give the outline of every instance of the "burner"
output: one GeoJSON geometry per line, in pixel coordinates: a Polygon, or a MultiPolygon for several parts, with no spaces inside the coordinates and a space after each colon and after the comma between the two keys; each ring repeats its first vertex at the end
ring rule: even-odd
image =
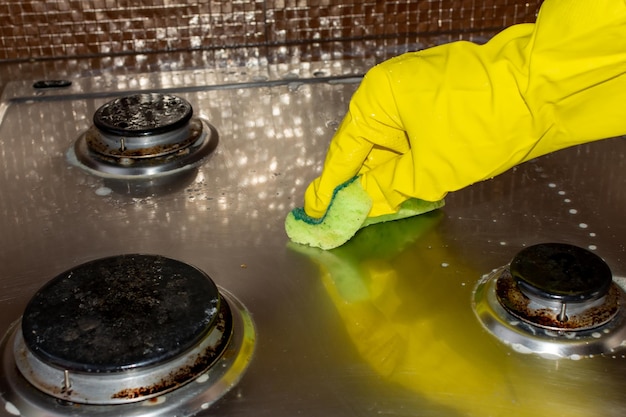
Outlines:
{"type": "Polygon", "coordinates": [[[111,101],[98,109],[93,118],[94,125],[103,133],[123,137],[127,136],[136,137],[157,135],[163,133],[169,133],[186,126],[193,114],[193,109],[189,102],[177,96],[149,93],[145,93],[119,98],[111,101]]]}
{"type": "Polygon", "coordinates": [[[153,93],[142,93],[112,100],[101,107],[94,113],[93,126],[78,139],[68,154],[72,162],[96,174],[132,177],[170,174],[177,171],[197,166],[215,148],[217,141],[217,133],[214,127],[193,116],[193,109],[190,103],[178,96],[153,93]]]}
{"type": "MultiPolygon", "coordinates": [[[[58,276],[37,292],[26,308],[22,320],[22,331],[26,345],[43,362],[71,371],[90,372],[113,372],[159,364],[183,353],[195,345],[214,327],[221,303],[217,287],[200,271],[186,264],[160,257],[138,256],[121,256],[98,260],[84,264],[58,276]]],[[[220,343],[226,343],[231,330],[228,326],[220,343]]],[[[227,315],[222,321],[231,324],[227,309],[220,314],[227,315]]]]}
{"type": "Polygon", "coordinates": [[[481,322],[500,339],[521,351],[535,352],[549,356],[578,356],[610,352],[618,347],[626,336],[626,314],[621,307],[626,300],[626,294],[613,282],[610,269],[600,257],[584,249],[565,244],[548,243],[531,246],[519,252],[508,266],[499,269],[478,283],[474,298],[474,308],[481,322]]]}
{"type": "Polygon", "coordinates": [[[172,415],[172,404],[185,405],[175,415],[188,415],[193,411],[185,401],[197,403],[198,398],[205,398],[203,407],[221,396],[237,381],[250,359],[254,337],[253,327],[246,311],[230,294],[219,289],[205,273],[191,266],[175,260],[155,255],[120,255],[86,263],[62,273],[42,287],[28,303],[20,324],[13,327],[2,342],[3,356],[0,371],[18,380],[0,380],[0,392],[8,392],[16,398],[5,398],[17,407],[23,415],[40,415],[23,410],[32,407],[30,397],[51,396],[38,402],[37,407],[51,413],[59,404],[51,403],[52,410],[46,406],[54,398],[68,404],[82,404],[86,414],[99,413],[115,404],[111,416],[122,411],[117,407],[131,407],[147,400],[172,396],[169,404],[163,407],[163,415],[172,415]],[[28,385],[37,388],[37,393],[27,390],[28,385]],[[29,384],[20,383],[23,377],[29,384]],[[188,384],[195,380],[203,383],[188,384]]]}
{"type": "Polygon", "coordinates": [[[612,286],[612,275],[610,269],[602,259],[589,251],[574,246],[562,244],[544,244],[529,247],[519,252],[505,272],[497,279],[496,292],[500,304],[512,314],[522,320],[537,326],[555,330],[565,329],[570,330],[579,330],[590,329],[603,325],[613,318],[618,313],[620,293],[617,286],[612,286]]]}

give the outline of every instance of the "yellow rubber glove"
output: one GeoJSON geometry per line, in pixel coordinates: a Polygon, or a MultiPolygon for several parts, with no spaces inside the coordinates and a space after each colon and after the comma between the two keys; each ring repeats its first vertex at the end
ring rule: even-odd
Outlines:
{"type": "Polygon", "coordinates": [[[369,71],[351,101],[348,112],[331,142],[322,173],[306,190],[304,207],[307,215],[318,219],[324,215],[336,187],[357,175],[373,204],[368,216],[373,217],[396,212],[400,204],[411,197],[432,201],[442,199],[445,194],[497,175],[522,162],[573,145],[626,134],[626,5],[624,0],[545,0],[535,23],[511,26],[483,45],[461,41],[403,55],[380,64],[369,71]]]}

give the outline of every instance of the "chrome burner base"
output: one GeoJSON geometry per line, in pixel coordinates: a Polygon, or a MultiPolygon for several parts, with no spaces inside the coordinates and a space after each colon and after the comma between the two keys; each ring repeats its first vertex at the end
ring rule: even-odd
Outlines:
{"type": "MultiPolygon", "coordinates": [[[[496,288],[498,278],[506,271],[508,267],[501,267],[479,281],[474,291],[473,298],[473,309],[482,325],[494,336],[520,353],[533,353],[549,359],[567,358],[572,359],[579,359],[596,355],[613,353],[623,346],[626,340],[626,314],[622,307],[609,322],[595,328],[575,331],[569,329],[557,330],[543,328],[526,323],[513,315],[502,306],[498,300],[496,288]]],[[[617,292],[618,302],[622,306],[626,305],[626,293],[617,284],[612,283],[612,291],[617,292]]]]}
{"type": "Polygon", "coordinates": [[[136,416],[167,417],[174,416],[187,417],[207,408],[225,394],[239,381],[251,360],[256,340],[256,332],[249,312],[233,295],[220,288],[220,293],[228,304],[232,313],[233,333],[230,343],[218,361],[208,370],[193,381],[182,386],[168,393],[139,402],[116,405],[100,405],[80,404],[59,400],[40,391],[30,384],[17,369],[13,346],[17,335],[21,328],[20,321],[13,324],[0,343],[0,396],[8,413],[25,417],[63,417],[69,414],[76,416],[136,416]]]}
{"type": "Polygon", "coordinates": [[[216,147],[218,140],[218,132],[211,124],[200,119],[192,119],[190,123],[191,136],[195,138],[193,142],[181,148],[174,152],[148,157],[144,155],[127,157],[120,155],[114,157],[91,149],[90,140],[91,130],[84,132],[67,152],[67,158],[70,163],[94,175],[107,178],[127,179],[150,178],[157,176],[172,175],[194,168],[202,164],[216,147]]]}

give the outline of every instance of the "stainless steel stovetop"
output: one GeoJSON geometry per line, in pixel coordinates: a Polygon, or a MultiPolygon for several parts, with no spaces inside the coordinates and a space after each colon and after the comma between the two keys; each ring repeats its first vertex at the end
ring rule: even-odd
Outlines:
{"type": "MultiPolygon", "coordinates": [[[[241,380],[222,398],[197,412],[204,416],[385,416],[622,416],[626,411],[626,349],[591,356],[556,358],[526,352],[496,340],[478,321],[472,307],[474,287],[484,277],[510,261],[520,249],[540,242],[563,242],[583,247],[602,257],[611,268],[614,281],[623,285],[626,274],[625,224],[622,219],[626,201],[626,140],[615,138],[566,150],[524,164],[498,177],[449,195],[444,209],[430,215],[366,228],[344,247],[327,252],[290,245],[282,227],[286,212],[301,204],[305,186],[318,174],[328,142],[359,82],[352,69],[320,64],[301,71],[185,71],[105,77],[76,78],[70,87],[40,91],[32,88],[32,80],[7,84],[0,107],[0,331],[2,335],[19,319],[29,300],[42,285],[69,268],[99,258],[130,253],[156,254],[183,261],[202,270],[249,309],[257,333],[253,357],[241,380]],[[191,103],[196,114],[219,131],[219,144],[204,165],[175,181],[126,181],[94,176],[67,162],[67,150],[90,126],[93,112],[110,99],[138,91],[174,93],[191,103]]],[[[15,415],[18,405],[1,402],[0,415],[15,415]]],[[[80,405],[58,405],[68,415],[80,415],[80,405]]]]}

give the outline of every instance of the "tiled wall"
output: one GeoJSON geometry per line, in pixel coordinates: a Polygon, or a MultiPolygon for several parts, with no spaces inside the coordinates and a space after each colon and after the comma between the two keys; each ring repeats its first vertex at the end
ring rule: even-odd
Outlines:
{"type": "Polygon", "coordinates": [[[248,55],[269,60],[342,58],[367,54],[385,55],[448,40],[488,36],[500,29],[515,23],[533,21],[540,1],[499,0],[305,0],[4,0],[0,5],[0,61],[147,53],[164,51],[197,50],[229,51],[244,48],[248,55]]]}

